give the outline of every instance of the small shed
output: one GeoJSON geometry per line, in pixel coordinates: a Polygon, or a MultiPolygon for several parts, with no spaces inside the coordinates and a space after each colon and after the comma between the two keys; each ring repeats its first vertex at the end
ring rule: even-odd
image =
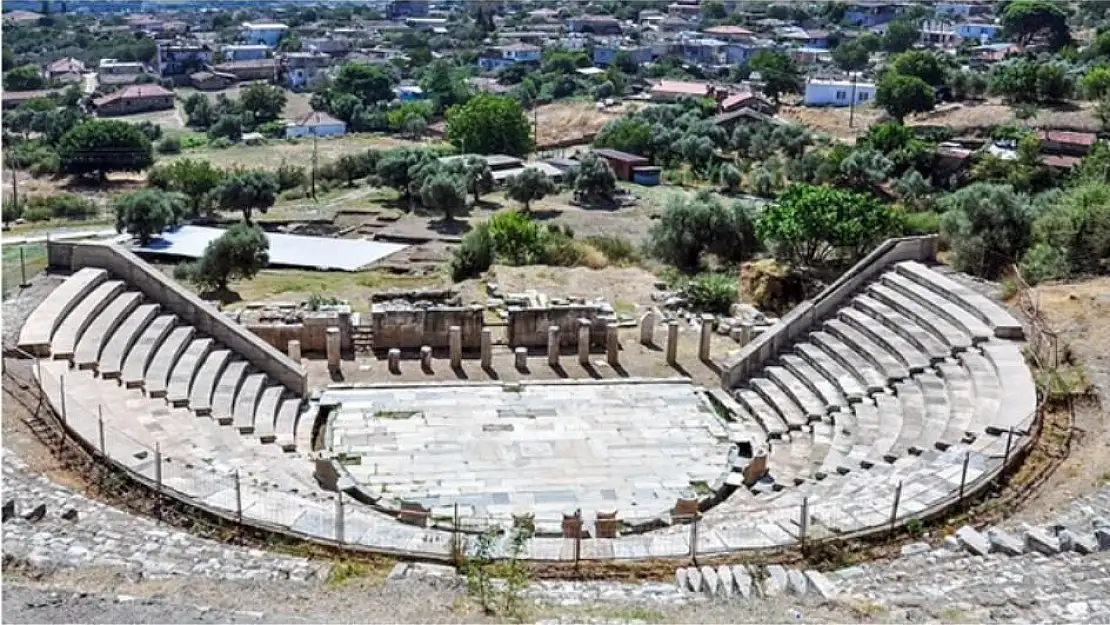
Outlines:
{"type": "Polygon", "coordinates": [[[650,163],[648,158],[612,149],[602,148],[593,150],[597,155],[607,161],[619,180],[631,181],[633,178],[633,170],[638,167],[648,166],[650,163]]]}
{"type": "Polygon", "coordinates": [[[324,137],[329,136],[344,136],[346,132],[346,123],[320,111],[314,111],[294,122],[289,123],[286,128],[286,138],[292,138],[306,136],[324,137]]]}
{"type": "Polygon", "coordinates": [[[645,186],[658,186],[661,182],[662,168],[657,166],[634,167],[632,174],[632,182],[645,186]]]}

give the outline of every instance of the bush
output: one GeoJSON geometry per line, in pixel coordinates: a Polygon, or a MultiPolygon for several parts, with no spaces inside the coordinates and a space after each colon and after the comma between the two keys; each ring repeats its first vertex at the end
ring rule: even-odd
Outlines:
{"type": "Polygon", "coordinates": [[[278,167],[275,174],[279,192],[281,192],[299,187],[303,187],[307,184],[308,179],[305,168],[289,164],[283,161],[278,167]]]}
{"type": "Polygon", "coordinates": [[[492,265],[494,256],[493,243],[487,223],[482,223],[463,236],[460,244],[453,252],[448,267],[453,281],[459,281],[478,276],[492,265]]]}
{"type": "Polygon", "coordinates": [[[1044,243],[1039,243],[1026,252],[1020,264],[1020,268],[1023,278],[1031,285],[1048,280],[1056,280],[1068,277],[1070,270],[1067,251],[1044,243]]]}
{"type": "Polygon", "coordinates": [[[223,149],[228,148],[234,145],[232,141],[226,137],[219,137],[212,140],[208,143],[209,147],[216,149],[223,149]]]}
{"type": "Polygon", "coordinates": [[[64,219],[84,219],[95,216],[98,212],[98,207],[91,199],[73,194],[60,194],[46,199],[44,204],[55,218],[64,219]]]}
{"type": "Polygon", "coordinates": [[[618,235],[596,235],[585,238],[585,243],[603,254],[609,263],[617,265],[634,265],[641,261],[640,251],[632,241],[618,235]]]}
{"type": "Polygon", "coordinates": [[[647,248],[653,256],[684,271],[694,271],[700,266],[703,254],[710,253],[727,262],[739,262],[751,257],[761,246],[755,235],[753,208],[741,202],[735,202],[726,207],[722,202],[707,192],[702,192],[693,198],[673,196],[669,199],[662,217],[650,228],[647,248]]]}
{"type": "Polygon", "coordinates": [[[739,297],[736,278],[727,274],[709,273],[698,275],[687,283],[682,292],[690,308],[699,311],[722,315],[728,314],[730,306],[739,297]]]}
{"type": "Polygon", "coordinates": [[[4,223],[11,223],[22,217],[24,206],[19,202],[9,201],[3,203],[2,210],[2,217],[0,217],[4,223]]]}
{"type": "Polygon", "coordinates": [[[53,214],[50,208],[44,205],[33,205],[24,207],[22,214],[22,218],[29,222],[41,222],[50,220],[53,216],[53,214]]]}
{"type": "Polygon", "coordinates": [[[494,256],[500,261],[516,266],[534,264],[545,256],[545,232],[529,215],[517,212],[503,212],[491,217],[488,222],[489,233],[493,244],[494,256]]]}
{"type": "Polygon", "coordinates": [[[175,136],[168,136],[161,139],[156,145],[156,151],[160,154],[177,154],[181,152],[182,148],[180,139],[175,136]]]}
{"type": "Polygon", "coordinates": [[[903,231],[906,236],[913,236],[935,234],[939,232],[940,228],[940,215],[935,212],[913,212],[904,214],[903,219],[903,231]]]}

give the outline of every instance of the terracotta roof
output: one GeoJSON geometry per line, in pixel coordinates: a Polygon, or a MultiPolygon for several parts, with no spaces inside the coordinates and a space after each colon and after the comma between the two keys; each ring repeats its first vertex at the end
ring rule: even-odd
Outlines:
{"type": "Polygon", "coordinates": [[[343,122],[322,111],[313,111],[295,121],[295,125],[309,127],[342,124],[343,122]]]}
{"type": "Polygon", "coordinates": [[[708,83],[662,80],[651,88],[652,93],[672,93],[695,96],[707,96],[710,91],[710,87],[708,83]]]}
{"type": "Polygon", "coordinates": [[[154,84],[142,84],[129,86],[95,100],[94,103],[97,107],[119,100],[126,100],[141,99],[157,97],[173,96],[173,92],[154,84]]]}
{"type": "Polygon", "coordinates": [[[1073,145],[1078,145],[1090,147],[1097,141],[1097,136],[1092,133],[1084,133],[1060,131],[1043,131],[1038,131],[1039,137],[1043,140],[1073,145]]]}
{"type": "Polygon", "coordinates": [[[703,30],[704,33],[713,35],[728,36],[749,36],[755,34],[750,30],[742,27],[731,25],[718,25],[703,30]]]}
{"type": "Polygon", "coordinates": [[[748,100],[754,98],[759,98],[759,95],[749,91],[745,91],[727,96],[721,103],[721,107],[726,110],[735,107],[748,100]]]}
{"type": "Polygon", "coordinates": [[[603,158],[620,162],[633,164],[648,163],[650,160],[645,157],[617,150],[604,148],[595,148],[594,153],[603,158]]]}
{"type": "Polygon", "coordinates": [[[68,57],[51,62],[47,67],[48,71],[52,73],[81,73],[85,71],[86,67],[84,63],[77,59],[68,57]]]}
{"type": "Polygon", "coordinates": [[[1077,166],[1083,161],[1080,157],[1057,155],[1042,155],[1040,158],[1040,162],[1047,166],[1061,168],[1065,168],[1069,169],[1077,166]]]}

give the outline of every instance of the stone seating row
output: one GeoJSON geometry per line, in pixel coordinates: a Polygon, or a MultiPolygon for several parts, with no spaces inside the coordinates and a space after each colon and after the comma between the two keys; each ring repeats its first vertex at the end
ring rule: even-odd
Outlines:
{"type": "Polygon", "coordinates": [[[230,425],[242,435],[252,435],[265,443],[277,443],[282,450],[295,451],[299,440],[296,431],[300,421],[301,402],[268,377],[249,368],[248,364],[208,337],[199,336],[193,327],[181,323],[173,314],[160,314],[160,305],[144,302],[141,293],[126,290],[124,282],[109,279],[106,271],[84,269],[69,277],[31,314],[21,333],[21,344],[39,354],[70,361],[79,369],[88,370],[106,380],[116,379],[126,388],[140,389],[150,398],[162,398],[175,408],[191,408],[199,416],[209,416],[222,425],[230,425]],[[59,318],[45,319],[49,314],[59,318]]]}

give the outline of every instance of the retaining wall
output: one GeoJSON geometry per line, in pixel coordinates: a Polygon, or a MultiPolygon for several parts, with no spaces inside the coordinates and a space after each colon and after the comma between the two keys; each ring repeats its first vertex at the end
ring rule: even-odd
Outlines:
{"type": "Polygon", "coordinates": [[[289,340],[300,340],[302,353],[326,353],[326,330],[331,327],[339,327],[341,351],[348,352],[354,348],[349,313],[319,314],[318,312],[316,316],[307,316],[299,323],[242,323],[243,326],[280,351],[286,352],[289,340]]]}
{"type": "Polygon", "coordinates": [[[608,323],[616,321],[612,311],[593,305],[558,305],[539,308],[510,307],[508,312],[507,341],[511,347],[542,348],[548,346],[548,328],[554,325],[560,328],[560,345],[564,347],[576,346],[580,319],[587,319],[591,320],[590,337],[591,345],[604,345],[608,323]]]}
{"type": "Polygon", "coordinates": [[[189,291],[132,253],[110,242],[98,241],[50,241],[47,246],[49,267],[75,271],[88,266],[105,269],[195,328],[201,333],[213,338],[297,394],[304,396],[308,394],[307,372],[303,367],[289,359],[286,355],[251,332],[226,317],[210,304],[189,291]]]}
{"type": "Polygon", "coordinates": [[[453,326],[460,326],[463,349],[480,349],[481,333],[484,326],[484,307],[479,305],[462,307],[436,307],[392,310],[380,305],[373,305],[371,315],[373,334],[373,345],[375,350],[396,348],[403,349],[417,349],[426,345],[436,349],[449,347],[449,329],[453,326]]]}
{"type": "Polygon", "coordinates": [[[763,363],[775,357],[829,315],[838,309],[858,289],[884,271],[892,264],[908,260],[929,262],[935,259],[937,237],[933,235],[889,239],[857,263],[813,299],[804,301],[740,350],[725,359],[721,372],[722,385],[727,389],[737,386],[761,368],[763,363]]]}

